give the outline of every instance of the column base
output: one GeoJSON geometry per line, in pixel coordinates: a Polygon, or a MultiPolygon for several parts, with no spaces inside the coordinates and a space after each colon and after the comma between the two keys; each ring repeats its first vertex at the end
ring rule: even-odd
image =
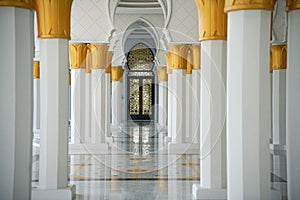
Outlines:
{"type": "Polygon", "coordinates": [[[191,144],[187,143],[183,144],[173,143],[169,143],[168,148],[168,153],[171,154],[199,154],[200,152],[200,145],[198,144],[191,144]]]}
{"type": "Polygon", "coordinates": [[[207,200],[211,199],[218,200],[226,200],[227,198],[227,190],[225,189],[214,189],[202,188],[201,189],[200,184],[193,184],[192,189],[193,198],[196,199],[203,199],[207,200]]]}
{"type": "Polygon", "coordinates": [[[107,154],[108,152],[108,144],[106,143],[100,143],[98,144],[69,144],[69,154],[75,155],[77,154],[81,155],[86,154],[107,154]]]}
{"type": "Polygon", "coordinates": [[[76,189],[75,185],[70,185],[66,188],[60,189],[43,189],[33,188],[32,191],[32,200],[41,200],[39,199],[48,200],[54,200],[52,199],[59,200],[72,200],[76,195],[76,189]]]}
{"type": "Polygon", "coordinates": [[[270,144],[270,150],[273,151],[286,151],[286,145],[276,144],[270,144]]]}

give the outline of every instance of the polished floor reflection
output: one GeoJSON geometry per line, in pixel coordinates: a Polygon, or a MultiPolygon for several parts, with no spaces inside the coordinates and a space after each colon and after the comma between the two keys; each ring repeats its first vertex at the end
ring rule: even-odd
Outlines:
{"type": "MultiPolygon", "coordinates": [[[[121,132],[112,132],[113,135],[108,154],[100,154],[94,155],[90,154],[82,155],[69,155],[69,170],[70,174],[69,178],[70,184],[76,184],[76,199],[141,199],[145,200],[149,199],[192,199],[192,184],[199,183],[200,177],[200,172],[199,154],[168,155],[167,146],[164,142],[164,137],[167,133],[159,132],[152,125],[142,125],[140,126],[131,126],[123,127],[121,132]]],[[[33,186],[38,185],[39,152],[37,147],[34,147],[33,166],[33,186]]],[[[39,140],[35,140],[37,144],[39,140]]]]}
{"type": "MultiPolygon", "coordinates": [[[[200,161],[199,154],[168,154],[167,144],[164,143],[164,138],[167,134],[159,131],[151,125],[131,125],[118,131],[113,132],[108,153],[100,154],[91,154],[87,153],[83,155],[69,155],[69,182],[76,185],[76,199],[113,199],[141,199],[145,200],[162,199],[176,200],[183,199],[192,199],[192,184],[200,182],[200,161]]],[[[286,155],[285,151],[276,151],[271,154],[272,161],[271,176],[271,187],[281,192],[282,199],[287,199],[286,164],[286,155]]],[[[32,179],[33,177],[33,186],[38,186],[39,160],[39,148],[38,135],[34,139],[33,164],[32,179]]]]}

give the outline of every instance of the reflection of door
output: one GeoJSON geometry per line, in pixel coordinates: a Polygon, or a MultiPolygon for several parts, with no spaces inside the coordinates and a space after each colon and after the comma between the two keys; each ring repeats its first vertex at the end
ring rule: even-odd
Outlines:
{"type": "Polygon", "coordinates": [[[129,87],[129,114],[131,119],[136,120],[149,120],[153,119],[153,115],[154,109],[153,111],[154,97],[154,90],[153,77],[131,77],[130,76],[128,85],[129,87]]]}

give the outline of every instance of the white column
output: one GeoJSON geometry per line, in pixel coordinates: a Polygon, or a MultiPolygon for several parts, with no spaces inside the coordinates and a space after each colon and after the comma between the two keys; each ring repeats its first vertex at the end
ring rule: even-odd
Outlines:
{"type": "Polygon", "coordinates": [[[299,183],[300,185],[300,158],[298,149],[300,145],[300,136],[299,132],[300,128],[300,108],[299,104],[300,100],[300,93],[299,89],[300,81],[300,58],[299,54],[300,50],[300,20],[300,9],[299,9],[288,12],[288,39],[287,74],[287,83],[286,91],[287,97],[286,101],[287,107],[286,117],[287,151],[287,161],[288,199],[298,199],[300,196],[299,183]]]}
{"type": "Polygon", "coordinates": [[[174,117],[172,123],[173,128],[172,137],[172,143],[182,144],[185,141],[183,140],[185,133],[185,126],[186,128],[185,121],[185,112],[186,114],[185,105],[185,100],[186,74],[186,70],[177,69],[172,71],[173,85],[172,90],[173,88],[174,96],[175,98],[173,103],[174,107],[172,114],[174,117]]]}
{"type": "Polygon", "coordinates": [[[33,13],[31,10],[12,7],[0,7],[0,25],[1,29],[0,44],[0,64],[1,68],[0,79],[0,139],[0,158],[1,162],[0,167],[0,193],[1,199],[31,199],[32,143],[32,106],[33,96],[32,85],[33,47],[33,13]]]}
{"type": "Polygon", "coordinates": [[[71,144],[76,144],[85,143],[85,118],[84,120],[85,114],[85,76],[86,76],[84,67],[79,69],[71,69],[71,144]]]}
{"type": "Polygon", "coordinates": [[[227,171],[228,199],[270,199],[270,152],[269,147],[270,123],[270,103],[267,96],[270,86],[269,65],[270,11],[264,10],[242,10],[228,13],[228,37],[227,72],[227,164],[227,171]]]}
{"type": "Polygon", "coordinates": [[[118,126],[121,124],[122,120],[122,90],[122,82],[120,81],[112,81],[111,85],[112,89],[111,104],[112,114],[111,112],[112,118],[112,125],[117,126],[118,126]]]}
{"type": "Polygon", "coordinates": [[[86,143],[90,143],[92,142],[91,137],[91,73],[89,72],[87,72],[85,76],[86,76],[85,81],[86,81],[85,84],[85,141],[86,143]]]}
{"type": "Polygon", "coordinates": [[[192,120],[192,139],[193,143],[195,143],[199,144],[200,142],[200,88],[201,82],[200,83],[201,78],[201,75],[200,70],[193,70],[192,75],[192,111],[190,114],[192,117],[191,122],[192,120]]]}
{"type": "Polygon", "coordinates": [[[173,75],[172,73],[168,73],[168,138],[172,139],[173,125],[173,101],[174,99],[172,85],[173,87],[173,75]]]}
{"type": "Polygon", "coordinates": [[[105,143],[106,143],[105,130],[105,99],[104,97],[105,93],[105,69],[90,69],[92,70],[91,77],[91,130],[92,142],[96,144],[105,143]]]}
{"type": "Polygon", "coordinates": [[[110,130],[111,122],[111,90],[110,73],[105,73],[105,112],[105,131],[106,137],[112,136],[111,135],[111,128],[110,130]]]}
{"type": "Polygon", "coordinates": [[[282,69],[278,70],[273,70],[272,75],[272,89],[273,101],[272,105],[273,109],[273,122],[272,124],[273,128],[273,132],[272,136],[273,140],[273,144],[282,147],[279,149],[283,149],[283,147],[286,143],[286,90],[286,70],[282,69]]]}
{"type": "Polygon", "coordinates": [[[184,119],[186,124],[185,131],[184,143],[186,143],[191,144],[193,139],[194,134],[193,133],[193,121],[196,120],[192,118],[193,114],[192,110],[193,106],[192,106],[194,99],[195,101],[194,97],[192,83],[192,74],[186,74],[186,80],[185,78],[186,85],[185,92],[186,90],[185,98],[186,104],[182,106],[185,106],[186,114],[185,119],[184,119]]]}
{"type": "Polygon", "coordinates": [[[159,115],[158,117],[159,123],[162,127],[166,127],[167,125],[167,117],[168,111],[167,106],[168,98],[168,83],[167,81],[163,81],[159,83],[159,92],[158,90],[159,96],[159,115]]]}
{"type": "Polygon", "coordinates": [[[74,192],[75,187],[68,188],[68,40],[64,39],[41,39],[41,53],[40,57],[41,71],[41,125],[40,148],[39,184],[38,189],[33,192],[33,199],[72,199],[72,189],[74,192]]]}
{"type": "Polygon", "coordinates": [[[209,194],[214,196],[215,199],[222,199],[226,198],[226,49],[227,45],[225,40],[209,40],[201,42],[201,75],[200,116],[200,163],[201,161],[200,171],[201,176],[199,190],[197,197],[202,198],[201,192],[209,191],[209,194]]]}

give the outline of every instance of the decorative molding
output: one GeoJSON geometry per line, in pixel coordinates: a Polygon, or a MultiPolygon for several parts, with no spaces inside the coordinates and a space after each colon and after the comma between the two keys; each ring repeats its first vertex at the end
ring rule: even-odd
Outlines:
{"type": "Polygon", "coordinates": [[[37,14],[38,24],[38,37],[43,39],[52,38],[70,39],[70,20],[71,8],[73,0],[50,0],[52,1],[46,0],[37,0],[36,3],[37,14]]]}
{"type": "Polygon", "coordinates": [[[106,60],[106,64],[105,73],[111,74],[109,73],[111,73],[112,61],[113,53],[109,51],[107,54],[106,60]]]}
{"type": "Polygon", "coordinates": [[[231,11],[242,10],[256,9],[267,10],[273,10],[274,6],[275,0],[225,0],[225,6],[224,10],[226,14],[227,13],[231,11]]]}
{"type": "Polygon", "coordinates": [[[0,6],[4,6],[15,7],[23,8],[33,10],[37,9],[36,8],[36,1],[34,0],[0,0],[0,6]]]}
{"type": "Polygon", "coordinates": [[[193,67],[192,60],[192,53],[190,48],[188,51],[187,57],[186,61],[187,59],[187,65],[186,74],[192,74],[193,67]]]}
{"type": "Polygon", "coordinates": [[[270,72],[272,72],[274,70],[278,70],[287,69],[287,45],[285,44],[281,45],[271,45],[270,52],[270,72]]]}
{"type": "Polygon", "coordinates": [[[69,44],[69,48],[70,62],[70,67],[71,69],[75,69],[86,68],[86,61],[87,49],[87,45],[83,43],[84,44],[69,44]]]}
{"type": "Polygon", "coordinates": [[[227,16],[224,12],[224,6],[225,0],[195,0],[196,5],[198,10],[199,26],[199,41],[210,40],[227,40],[227,16]]]}
{"type": "Polygon", "coordinates": [[[286,9],[288,12],[293,10],[300,9],[300,0],[286,0],[286,9]]]}
{"type": "Polygon", "coordinates": [[[115,67],[111,67],[111,81],[120,81],[122,78],[124,69],[123,71],[122,66],[113,66],[115,67]]]}
{"type": "Polygon", "coordinates": [[[167,68],[168,67],[158,67],[157,69],[158,79],[158,83],[159,83],[163,82],[168,81],[167,68]]]}
{"type": "Polygon", "coordinates": [[[89,48],[91,52],[91,60],[92,66],[91,64],[92,69],[105,69],[106,67],[106,59],[109,46],[106,44],[91,44],[90,43],[89,48]]]}
{"type": "Polygon", "coordinates": [[[200,68],[200,63],[201,59],[200,52],[201,54],[200,49],[200,45],[191,45],[190,48],[192,58],[192,62],[193,70],[199,70],[200,68]]]}
{"type": "Polygon", "coordinates": [[[34,61],[33,66],[33,78],[35,79],[39,79],[40,77],[40,62],[38,61],[34,61]]]}
{"type": "Polygon", "coordinates": [[[175,70],[183,69],[187,69],[187,57],[189,46],[187,45],[173,45],[169,47],[171,53],[172,63],[172,69],[175,70]]]}

